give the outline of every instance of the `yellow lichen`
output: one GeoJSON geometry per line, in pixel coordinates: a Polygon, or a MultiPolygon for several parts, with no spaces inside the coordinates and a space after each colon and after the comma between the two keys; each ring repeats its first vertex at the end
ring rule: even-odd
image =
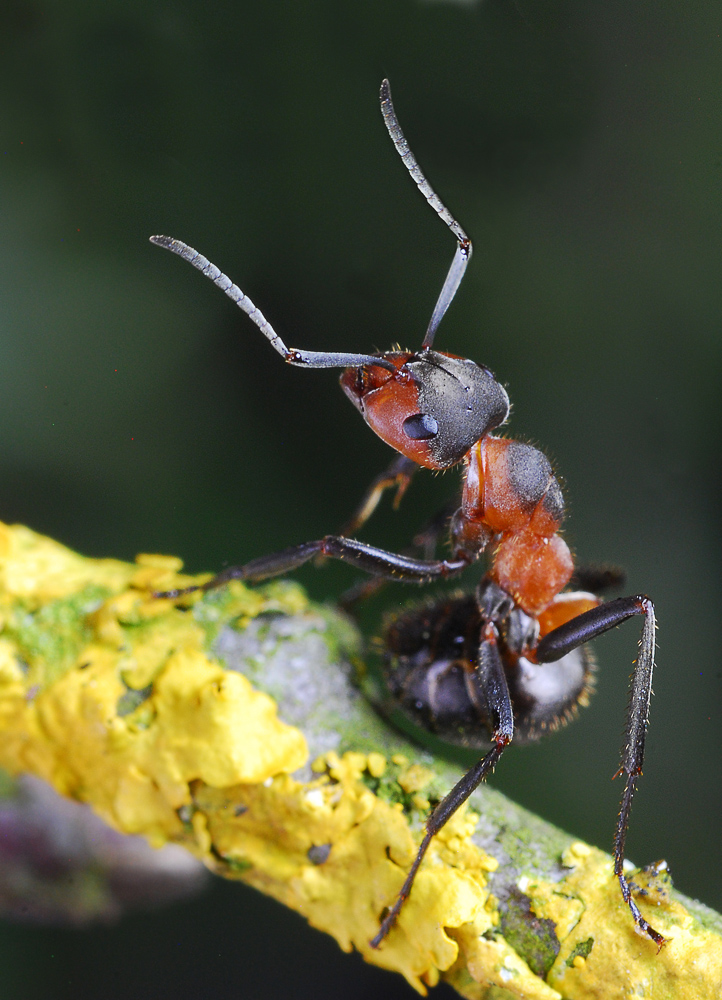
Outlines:
{"type": "Polygon", "coordinates": [[[378,778],[382,777],[386,770],[387,762],[383,754],[376,752],[372,752],[368,754],[367,763],[367,768],[372,777],[378,778]]]}
{"type": "Polygon", "coordinates": [[[722,995],[722,950],[719,937],[703,929],[681,904],[672,900],[662,878],[656,873],[640,873],[633,879],[637,890],[635,898],[644,916],[668,941],[660,952],[648,938],[635,930],[628,909],[622,899],[609,856],[584,844],[574,844],[563,854],[563,862],[573,870],[565,880],[554,883],[527,880],[523,891],[531,898],[533,910],[538,917],[553,919],[561,945],[560,950],[546,980],[565,997],[603,998],[625,996],[689,1000],[722,995]]]}
{"type": "MultiPolygon", "coordinates": [[[[156,588],[169,585],[181,564],[174,558],[140,556],[140,568],[114,560],[89,560],[26,528],[0,525],[0,596],[5,609],[5,634],[0,641],[0,719],[4,732],[0,747],[0,764],[13,773],[28,769],[49,781],[64,794],[90,802],[101,815],[123,832],[143,833],[157,844],[184,835],[177,809],[191,802],[191,782],[226,785],[244,781],[258,781],[301,766],[308,755],[303,734],[279,721],[273,701],[253,688],[242,675],[226,671],[203,652],[205,630],[191,617],[152,595],[156,588]],[[74,662],[49,684],[47,672],[39,668],[52,654],[53,629],[46,645],[39,636],[38,620],[52,607],[91,585],[99,589],[93,609],[62,621],[69,633],[75,629],[74,662]],[[134,712],[120,713],[119,704],[128,691],[153,683],[134,712]]],[[[252,595],[251,600],[263,604],[260,595],[252,595]]]]}
{"type": "Polygon", "coordinates": [[[459,946],[446,931],[474,921],[480,933],[491,928],[494,914],[486,907],[489,897],[485,875],[494,862],[469,841],[477,819],[460,809],[435,841],[399,921],[380,950],[372,950],[369,943],[378,929],[379,913],[395,898],[417,847],[403,813],[372,794],[360,779],[368,760],[360,753],[326,755],[327,774],[304,786],[287,776],[267,786],[257,784],[228,789],[196,791],[194,803],[206,813],[215,849],[228,867],[225,874],[238,876],[304,914],[311,924],[333,935],[344,950],[358,949],[370,962],[401,972],[420,992],[457,959],[459,946]],[[323,864],[314,864],[308,853],[315,845],[331,846],[323,864]]]}
{"type": "Polygon", "coordinates": [[[464,996],[472,1000],[485,1000],[490,997],[508,998],[517,997],[521,1000],[562,1000],[562,995],[532,972],[526,964],[502,938],[489,939],[472,923],[453,933],[459,944],[462,958],[445,978],[464,996]]]}
{"type": "Polygon", "coordinates": [[[428,786],[434,777],[433,771],[418,764],[413,764],[399,774],[398,779],[398,783],[403,790],[408,794],[412,794],[421,791],[428,786]]]}
{"type": "Polygon", "coordinates": [[[52,600],[76,593],[86,584],[92,583],[115,590],[126,586],[135,571],[135,566],[112,559],[91,560],[78,555],[55,541],[20,525],[8,526],[0,523],[0,593],[3,605],[19,598],[27,598],[35,608],[52,600]]]}

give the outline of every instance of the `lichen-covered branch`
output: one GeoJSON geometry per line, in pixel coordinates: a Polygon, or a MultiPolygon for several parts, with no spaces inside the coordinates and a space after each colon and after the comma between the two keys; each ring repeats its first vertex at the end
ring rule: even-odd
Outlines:
{"type": "Polygon", "coordinates": [[[383,909],[393,900],[411,860],[428,805],[448,790],[459,774],[413,746],[381,719],[353,684],[351,663],[358,663],[357,635],[345,619],[330,610],[311,605],[297,586],[283,580],[250,591],[237,582],[203,596],[192,595],[183,607],[152,595],[183,584],[178,559],[139,555],[136,564],[85,559],[26,528],[0,525],[0,765],[12,773],[33,772],[66,795],[88,803],[110,824],[123,832],[144,834],[152,844],[181,843],[219,874],[243,880],[304,914],[312,925],[333,935],[344,950],[358,949],[368,961],[403,974],[420,992],[443,977],[470,999],[607,997],[696,998],[722,994],[722,921],[715,913],[671,893],[664,867],[636,874],[637,903],[669,943],[659,955],[651,942],[635,932],[605,854],[579,843],[484,787],[435,839],[397,926],[377,952],[369,947],[383,909]]]}

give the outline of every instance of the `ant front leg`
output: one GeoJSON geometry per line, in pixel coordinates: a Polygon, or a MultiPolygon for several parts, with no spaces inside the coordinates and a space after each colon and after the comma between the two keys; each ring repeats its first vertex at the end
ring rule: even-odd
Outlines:
{"type": "Polygon", "coordinates": [[[228,568],[204,584],[158,593],[157,597],[176,598],[195,591],[207,591],[218,587],[234,579],[251,582],[255,582],[281,575],[296,569],[317,556],[324,556],[337,559],[371,574],[402,582],[422,584],[455,576],[469,565],[469,559],[441,560],[421,560],[389,552],[346,537],[329,535],[322,539],[291,547],[280,552],[258,558],[243,565],[228,568]]]}
{"type": "Polygon", "coordinates": [[[502,753],[512,740],[514,730],[513,709],[505,671],[498,648],[496,628],[492,622],[483,624],[478,663],[475,668],[473,678],[474,700],[482,718],[493,720],[492,749],[463,776],[433,811],[426,821],[426,830],[415,858],[394,904],[382,922],[379,931],[369,944],[377,949],[394,925],[403,906],[411,891],[417,872],[433,838],[495,767],[502,753]]]}
{"type": "Polygon", "coordinates": [[[655,648],[655,616],[653,602],[644,594],[614,600],[586,612],[553,630],[541,639],[535,651],[536,661],[542,663],[556,661],[571,651],[635,615],[644,615],[644,621],[638,656],[632,675],[624,739],[619,770],[615,775],[625,774],[626,778],[614,841],[614,871],[619,881],[624,901],[629,906],[636,925],[661,949],[666,943],[666,939],[651,927],[641,914],[632,896],[630,886],[623,872],[624,851],[631,807],[637,779],[642,770],[652,688],[655,648]]]}
{"type": "Polygon", "coordinates": [[[393,508],[397,510],[415,472],[420,468],[415,462],[402,455],[398,455],[381,474],[374,479],[364,494],[361,502],[350,519],[341,529],[340,534],[346,536],[355,534],[373,514],[386,489],[396,487],[396,494],[393,501],[393,508]]]}

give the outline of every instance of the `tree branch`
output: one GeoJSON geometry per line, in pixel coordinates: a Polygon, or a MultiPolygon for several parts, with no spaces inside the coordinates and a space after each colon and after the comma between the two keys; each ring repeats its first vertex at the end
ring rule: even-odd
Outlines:
{"type": "Polygon", "coordinates": [[[0,764],[12,773],[33,772],[66,795],[88,803],[118,831],[144,834],[154,846],[179,842],[221,875],[243,880],[305,915],[311,924],[333,935],[344,950],[358,949],[368,961],[399,972],[421,992],[443,977],[467,998],[571,998],[632,995],[685,998],[719,995],[722,982],[722,917],[672,892],[665,868],[655,866],[634,876],[639,907],[670,943],[660,952],[634,930],[606,854],[578,842],[484,786],[436,838],[397,925],[377,952],[369,947],[383,908],[393,901],[413,856],[428,804],[447,792],[459,771],[416,748],[383,721],[353,683],[351,663],[358,662],[358,636],[342,615],[310,604],[298,586],[283,580],[250,591],[237,582],[203,596],[190,595],[184,608],[152,594],[193,581],[180,577],[179,559],[139,555],[135,566],[114,560],[88,560],[25,528],[0,526],[0,764]]]}

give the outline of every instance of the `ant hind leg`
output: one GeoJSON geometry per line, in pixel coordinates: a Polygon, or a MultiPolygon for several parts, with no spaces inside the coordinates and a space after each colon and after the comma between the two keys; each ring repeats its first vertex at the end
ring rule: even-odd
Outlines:
{"type": "Polygon", "coordinates": [[[379,931],[370,943],[373,948],[378,948],[395,924],[402,908],[411,891],[417,872],[433,838],[482,782],[494,769],[504,750],[512,741],[514,729],[512,704],[505,671],[497,646],[495,628],[490,622],[483,626],[478,662],[474,674],[474,686],[480,703],[487,718],[494,721],[494,730],[492,736],[492,747],[484,757],[469,769],[433,811],[426,821],[426,830],[414,860],[396,900],[382,922],[379,931]]]}
{"type": "Polygon", "coordinates": [[[542,638],[535,651],[537,663],[553,662],[580,646],[635,615],[644,615],[644,621],[638,655],[632,674],[624,738],[619,769],[614,777],[623,774],[626,778],[614,840],[614,871],[620,885],[622,895],[631,912],[636,925],[661,949],[667,941],[642,917],[624,873],[624,852],[632,801],[638,777],[642,772],[651,693],[655,651],[655,616],[653,602],[644,594],[612,600],[584,613],[555,629],[542,638]]]}

